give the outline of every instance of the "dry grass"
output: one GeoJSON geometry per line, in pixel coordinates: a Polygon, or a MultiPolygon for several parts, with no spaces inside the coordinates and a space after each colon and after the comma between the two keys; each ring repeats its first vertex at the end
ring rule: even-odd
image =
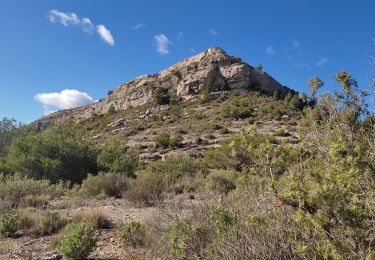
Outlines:
{"type": "Polygon", "coordinates": [[[73,223],[86,222],[91,226],[96,229],[110,229],[114,227],[114,225],[103,211],[98,209],[93,210],[80,212],[73,216],[72,221],[73,223]]]}

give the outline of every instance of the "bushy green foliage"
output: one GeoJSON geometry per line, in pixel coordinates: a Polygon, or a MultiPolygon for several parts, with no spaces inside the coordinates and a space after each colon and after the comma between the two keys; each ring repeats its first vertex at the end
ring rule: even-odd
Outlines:
{"type": "Polygon", "coordinates": [[[0,157],[5,156],[8,150],[8,148],[12,141],[18,134],[16,130],[21,125],[14,119],[10,119],[5,117],[1,120],[0,121],[0,157]]]}
{"type": "Polygon", "coordinates": [[[36,200],[40,197],[44,196],[50,198],[64,194],[64,188],[63,182],[55,185],[50,185],[50,182],[47,180],[36,180],[20,174],[16,173],[17,174],[8,175],[0,174],[0,201],[6,201],[10,203],[12,207],[16,207],[20,204],[26,200],[32,199],[36,200]]]}
{"type": "Polygon", "coordinates": [[[65,230],[62,235],[61,239],[57,247],[58,251],[62,253],[65,257],[76,259],[85,259],[91,252],[96,244],[96,240],[95,236],[94,231],[86,222],[81,222],[76,224],[68,224],[65,230]]]}
{"type": "Polygon", "coordinates": [[[98,155],[97,160],[98,166],[101,171],[121,173],[128,177],[134,177],[139,164],[139,158],[138,154],[134,151],[122,146],[118,139],[112,139],[102,146],[98,155]]]}
{"type": "Polygon", "coordinates": [[[227,209],[222,207],[215,207],[217,208],[213,208],[210,216],[211,220],[212,221],[215,228],[215,230],[218,236],[223,236],[233,231],[234,228],[236,223],[236,220],[232,213],[227,209]]]}
{"type": "Polygon", "coordinates": [[[168,92],[168,89],[163,88],[159,86],[155,88],[153,95],[153,97],[155,104],[160,105],[164,105],[169,104],[170,100],[170,96],[168,92]]]}
{"type": "Polygon", "coordinates": [[[60,180],[66,180],[75,183],[79,183],[90,173],[96,172],[97,168],[96,161],[96,153],[94,145],[88,139],[84,139],[81,133],[73,126],[69,125],[65,126],[50,128],[39,134],[32,134],[24,136],[14,141],[11,145],[6,160],[7,166],[14,171],[18,171],[28,176],[40,179],[47,179],[57,183],[60,180]]]}
{"type": "Polygon", "coordinates": [[[193,179],[197,174],[201,173],[206,174],[206,169],[197,162],[189,157],[170,157],[163,161],[154,162],[140,172],[139,177],[130,183],[130,188],[125,192],[125,197],[129,200],[142,205],[151,206],[161,200],[164,192],[171,192],[175,190],[175,188],[183,186],[182,182],[183,178],[188,178],[193,179]]]}
{"type": "Polygon", "coordinates": [[[205,82],[202,89],[202,93],[201,102],[203,103],[207,103],[205,102],[209,101],[210,95],[213,90],[214,84],[214,79],[210,78],[207,78],[205,82]]]}
{"type": "Polygon", "coordinates": [[[143,225],[140,222],[136,221],[129,221],[131,222],[124,223],[120,225],[119,230],[119,236],[127,245],[134,246],[143,246],[145,242],[144,240],[145,236],[145,229],[143,225]]]}
{"type": "Polygon", "coordinates": [[[139,176],[134,180],[130,184],[130,186],[125,193],[125,198],[130,201],[138,205],[143,206],[153,206],[162,199],[162,194],[166,191],[168,187],[164,180],[163,175],[153,173],[149,171],[141,171],[139,176]]]}
{"type": "Polygon", "coordinates": [[[101,172],[96,175],[89,175],[82,183],[81,188],[81,192],[89,196],[105,195],[109,197],[121,198],[123,194],[126,190],[128,186],[128,178],[124,175],[120,173],[107,173],[101,172]]]}
{"type": "Polygon", "coordinates": [[[56,233],[62,228],[66,225],[66,220],[60,217],[60,215],[56,212],[46,212],[48,213],[43,214],[40,220],[39,225],[39,234],[43,236],[46,235],[50,235],[56,233]]]}
{"type": "Polygon", "coordinates": [[[364,100],[365,94],[358,90],[355,82],[348,73],[342,72],[337,75],[338,83],[342,85],[344,92],[331,95],[324,95],[315,108],[307,111],[303,144],[309,148],[310,154],[289,170],[285,180],[287,184],[286,190],[282,189],[281,196],[282,200],[296,209],[294,217],[304,235],[304,239],[300,241],[301,248],[307,248],[302,254],[306,257],[317,255],[322,258],[330,258],[334,259],[358,257],[363,258],[370,254],[374,244],[368,235],[374,232],[373,208],[375,183],[374,145],[374,128],[366,126],[362,118],[367,113],[364,100]]]}
{"type": "Polygon", "coordinates": [[[16,232],[18,229],[19,224],[19,220],[17,215],[13,213],[6,213],[0,215],[0,234],[4,236],[14,236],[16,232]]]}
{"type": "Polygon", "coordinates": [[[226,194],[235,189],[236,187],[235,181],[234,178],[233,173],[224,171],[211,171],[209,175],[208,174],[206,182],[209,190],[221,193],[222,194],[226,194]]]}
{"type": "Polygon", "coordinates": [[[178,134],[176,135],[171,137],[170,140],[169,147],[173,149],[174,148],[179,147],[181,142],[183,141],[183,139],[182,135],[178,134]]]}
{"type": "Polygon", "coordinates": [[[246,99],[245,96],[241,95],[239,96],[231,96],[227,102],[224,105],[221,110],[222,115],[225,117],[229,117],[237,119],[241,119],[248,118],[252,116],[252,109],[249,100],[246,99]]]}
{"type": "Polygon", "coordinates": [[[191,256],[190,253],[197,252],[201,248],[205,246],[203,237],[205,236],[205,231],[202,227],[195,224],[190,221],[176,218],[169,225],[162,237],[163,241],[164,241],[167,248],[170,259],[174,259],[179,260],[185,259],[191,256]]]}
{"type": "Polygon", "coordinates": [[[163,148],[168,148],[170,144],[170,135],[166,133],[162,133],[158,135],[155,138],[155,142],[157,146],[161,146],[163,148]]]}

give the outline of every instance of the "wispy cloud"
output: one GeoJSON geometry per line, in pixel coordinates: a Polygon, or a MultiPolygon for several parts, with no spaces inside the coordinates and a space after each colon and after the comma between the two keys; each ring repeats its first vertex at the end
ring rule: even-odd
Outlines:
{"type": "Polygon", "coordinates": [[[130,28],[133,30],[138,30],[144,27],[144,24],[143,24],[139,22],[137,24],[130,28]]]}
{"type": "Polygon", "coordinates": [[[103,25],[99,25],[95,26],[89,18],[85,17],[81,19],[77,14],[73,13],[67,13],[56,10],[50,10],[48,17],[49,21],[52,23],[59,23],[64,26],[67,27],[71,25],[72,26],[78,26],[84,32],[88,34],[92,34],[95,30],[101,38],[110,45],[114,47],[114,40],[112,35],[108,29],[103,25]]]}
{"type": "Polygon", "coordinates": [[[54,112],[53,108],[62,109],[67,109],[81,106],[90,104],[94,102],[94,99],[86,93],[73,89],[65,89],[60,92],[46,93],[39,93],[33,97],[38,102],[42,104],[46,114],[54,112]]]}
{"type": "Polygon", "coordinates": [[[112,35],[110,31],[103,25],[98,25],[97,28],[97,32],[103,40],[107,43],[112,46],[114,46],[114,40],[112,35]]]}
{"type": "Polygon", "coordinates": [[[156,49],[159,54],[164,55],[169,54],[169,45],[173,44],[172,43],[168,38],[167,36],[163,34],[158,34],[160,35],[155,35],[154,38],[156,46],[156,49]]]}
{"type": "Polygon", "coordinates": [[[276,54],[276,52],[273,46],[267,46],[266,50],[266,54],[272,56],[276,54]]]}
{"type": "Polygon", "coordinates": [[[76,25],[80,23],[80,19],[78,17],[75,13],[66,13],[56,10],[50,10],[49,15],[49,19],[51,23],[55,23],[58,22],[67,27],[69,24],[76,25]]]}
{"type": "Polygon", "coordinates": [[[322,57],[316,64],[318,67],[322,67],[323,66],[330,61],[328,60],[330,59],[322,57]]]}
{"type": "Polygon", "coordinates": [[[214,36],[218,36],[219,34],[216,30],[212,29],[211,29],[207,32],[211,35],[214,36]]]}
{"type": "Polygon", "coordinates": [[[181,32],[178,32],[177,36],[176,34],[176,39],[179,40],[181,40],[183,38],[184,34],[180,31],[181,32]]]}
{"type": "Polygon", "coordinates": [[[197,51],[193,48],[190,48],[190,50],[194,55],[196,52],[197,51]]]}

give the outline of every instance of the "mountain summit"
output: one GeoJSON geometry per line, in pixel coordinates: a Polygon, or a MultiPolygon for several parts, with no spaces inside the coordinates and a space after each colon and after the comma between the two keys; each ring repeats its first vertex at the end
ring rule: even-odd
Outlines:
{"type": "Polygon", "coordinates": [[[95,103],[82,107],[59,111],[43,118],[44,119],[54,119],[58,121],[69,118],[73,118],[79,121],[89,118],[93,114],[105,114],[111,109],[120,110],[140,106],[152,101],[153,95],[157,87],[181,100],[190,100],[200,96],[204,90],[210,94],[226,92],[243,92],[256,90],[268,95],[276,94],[282,96],[294,91],[282,85],[266,73],[245,63],[239,58],[228,55],[222,48],[214,47],[189,58],[183,60],[156,74],[140,76],[134,79],[124,83],[112,91],[110,91],[108,96],[95,103]]]}

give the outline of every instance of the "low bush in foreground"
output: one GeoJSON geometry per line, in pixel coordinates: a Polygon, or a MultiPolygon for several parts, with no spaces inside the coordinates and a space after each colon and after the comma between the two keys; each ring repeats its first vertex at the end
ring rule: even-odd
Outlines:
{"type": "Polygon", "coordinates": [[[57,247],[58,251],[62,253],[65,257],[76,259],[83,259],[87,258],[92,251],[96,243],[96,239],[95,237],[93,228],[85,222],[81,222],[76,224],[69,224],[66,228],[57,247]]]}
{"type": "Polygon", "coordinates": [[[64,194],[64,185],[61,183],[54,185],[50,185],[49,180],[36,180],[22,175],[18,173],[11,175],[6,175],[0,174],[0,201],[8,201],[12,207],[16,207],[20,204],[27,206],[33,206],[44,205],[49,199],[64,194]]]}
{"type": "Polygon", "coordinates": [[[145,242],[145,228],[140,222],[134,221],[129,221],[131,222],[124,223],[120,225],[119,230],[119,236],[127,245],[132,246],[143,246],[145,242]]]}
{"type": "Polygon", "coordinates": [[[100,210],[92,210],[88,211],[84,211],[79,213],[74,216],[72,221],[75,223],[85,222],[93,228],[96,229],[110,229],[114,226],[113,225],[106,215],[100,210]]]}
{"type": "Polygon", "coordinates": [[[19,219],[17,215],[12,213],[6,213],[0,215],[0,234],[3,236],[14,236],[16,232],[18,229],[19,223],[19,219]]]}

